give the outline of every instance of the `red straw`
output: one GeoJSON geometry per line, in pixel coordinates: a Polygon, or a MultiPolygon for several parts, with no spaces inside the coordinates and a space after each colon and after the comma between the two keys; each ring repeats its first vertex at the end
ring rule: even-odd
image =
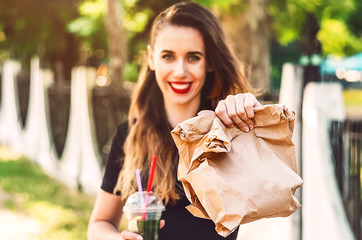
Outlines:
{"type": "MultiPolygon", "coordinates": [[[[154,155],[152,160],[151,165],[149,177],[147,187],[147,193],[145,201],[145,205],[147,209],[148,206],[149,196],[149,194],[151,190],[153,179],[155,169],[157,158],[157,157],[158,156],[154,155]]],[[[146,218],[146,211],[144,211],[142,215],[142,220],[145,220],[146,218]]]]}

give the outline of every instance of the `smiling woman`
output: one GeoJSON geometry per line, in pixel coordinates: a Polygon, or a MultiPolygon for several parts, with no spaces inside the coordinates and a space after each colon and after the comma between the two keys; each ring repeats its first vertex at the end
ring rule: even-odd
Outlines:
{"type": "MultiPolygon", "coordinates": [[[[88,236],[89,240],[100,239],[141,239],[140,235],[126,231],[119,232],[119,225],[125,200],[137,190],[136,169],[140,169],[142,182],[144,186],[148,177],[152,156],[157,155],[157,165],[155,170],[152,191],[158,195],[166,205],[166,211],[161,214],[166,223],[159,233],[159,240],[207,239],[212,240],[225,239],[217,234],[214,223],[209,220],[194,217],[185,207],[189,204],[181,184],[177,179],[178,151],[169,132],[178,124],[197,115],[200,110],[213,110],[227,127],[237,126],[247,132],[253,128],[254,107],[261,106],[253,94],[253,90],[243,75],[243,70],[226,43],[224,34],[216,17],[207,9],[193,2],[182,2],[174,5],[159,14],[154,20],[149,37],[147,49],[147,57],[139,77],[137,89],[133,95],[127,122],[119,125],[114,136],[100,193],[97,198],[89,225],[88,236]]],[[[226,239],[235,240],[238,232],[237,228],[226,239]]]]}

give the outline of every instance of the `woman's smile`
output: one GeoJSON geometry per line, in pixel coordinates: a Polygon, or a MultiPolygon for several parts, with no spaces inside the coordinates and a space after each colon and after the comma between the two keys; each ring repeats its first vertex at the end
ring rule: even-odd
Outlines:
{"type": "Polygon", "coordinates": [[[188,92],[191,88],[192,82],[169,82],[169,84],[171,87],[171,88],[175,93],[180,94],[184,94],[188,92]]]}

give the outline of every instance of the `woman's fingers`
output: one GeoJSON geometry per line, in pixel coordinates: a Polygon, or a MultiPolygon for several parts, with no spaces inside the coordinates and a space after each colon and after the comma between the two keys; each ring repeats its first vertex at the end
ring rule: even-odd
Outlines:
{"type": "Polygon", "coordinates": [[[133,233],[125,230],[121,232],[121,237],[123,237],[119,240],[141,240],[143,239],[141,235],[134,233],[133,233]]]}
{"type": "Polygon", "coordinates": [[[246,132],[247,132],[254,127],[252,119],[255,117],[254,110],[255,107],[259,107],[262,105],[258,101],[255,96],[249,93],[244,93],[246,94],[229,95],[225,100],[221,100],[218,104],[215,110],[216,115],[220,118],[227,127],[232,127],[235,125],[246,132]]]}
{"type": "Polygon", "coordinates": [[[218,116],[227,127],[233,127],[234,125],[233,121],[232,120],[229,116],[227,111],[226,102],[225,100],[220,100],[215,110],[216,115],[218,116]]]}
{"type": "Polygon", "coordinates": [[[165,225],[165,220],[160,220],[160,229],[164,227],[165,225]]]}
{"type": "Polygon", "coordinates": [[[248,95],[244,94],[239,94],[234,96],[235,99],[233,103],[235,106],[237,116],[234,121],[235,123],[235,120],[240,129],[242,129],[247,132],[248,130],[253,128],[253,123],[252,119],[255,115],[254,114],[254,110],[253,105],[249,105],[250,101],[246,101],[248,95]]]}
{"type": "Polygon", "coordinates": [[[226,111],[229,118],[233,121],[234,125],[236,125],[241,129],[245,131],[249,131],[249,129],[248,125],[253,123],[252,122],[248,117],[247,112],[245,108],[244,102],[244,98],[241,96],[235,95],[237,96],[229,96],[225,99],[226,111]]]}

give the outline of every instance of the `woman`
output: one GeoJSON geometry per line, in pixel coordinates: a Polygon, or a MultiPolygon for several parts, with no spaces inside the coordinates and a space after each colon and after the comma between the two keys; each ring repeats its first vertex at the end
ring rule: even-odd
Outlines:
{"type": "MultiPolygon", "coordinates": [[[[138,87],[133,97],[129,113],[129,122],[119,126],[113,139],[111,151],[108,158],[104,179],[90,220],[88,235],[89,239],[142,239],[139,235],[126,231],[119,232],[119,226],[125,199],[137,189],[135,169],[141,169],[143,185],[146,186],[151,158],[156,154],[158,158],[153,183],[153,191],[161,197],[166,205],[166,210],[163,214],[161,225],[165,225],[160,230],[160,240],[176,240],[205,239],[209,240],[224,239],[217,234],[213,222],[209,220],[193,217],[185,208],[189,203],[184,194],[181,184],[177,180],[177,170],[178,152],[169,132],[179,123],[194,116],[201,110],[214,110],[226,126],[230,127],[235,125],[247,132],[253,127],[254,108],[261,105],[251,93],[251,87],[243,76],[236,60],[225,43],[224,35],[216,18],[210,11],[197,4],[189,2],[174,4],[154,19],[147,48],[147,63],[140,75],[138,87]]],[[[236,239],[237,233],[236,229],[227,239],[236,239]]]]}

